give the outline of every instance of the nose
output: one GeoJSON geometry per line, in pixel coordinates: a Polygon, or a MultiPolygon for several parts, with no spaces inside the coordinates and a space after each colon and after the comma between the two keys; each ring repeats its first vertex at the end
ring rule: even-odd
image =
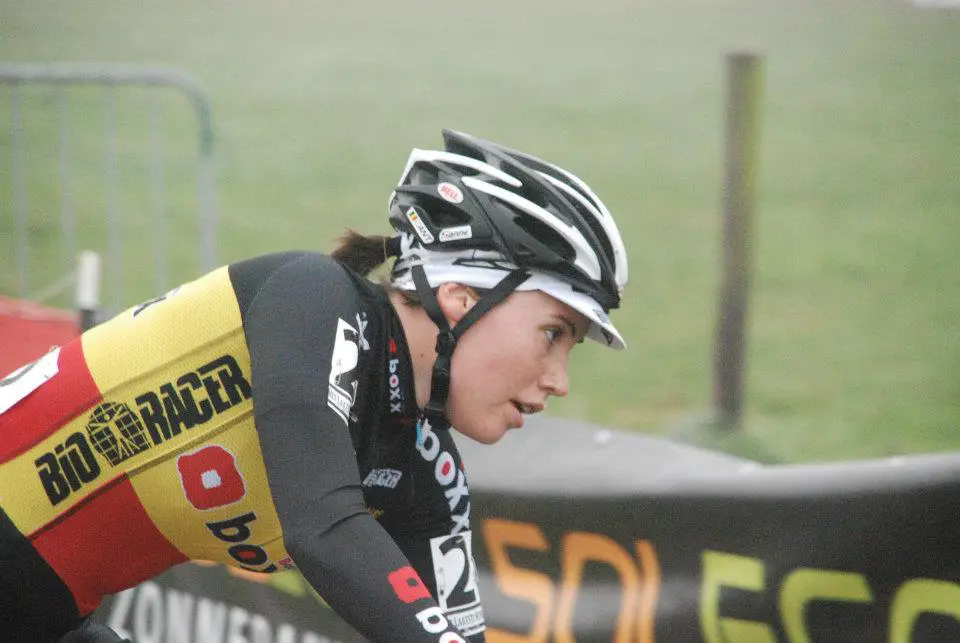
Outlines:
{"type": "Polygon", "coordinates": [[[541,382],[541,386],[548,391],[548,394],[559,397],[563,397],[567,395],[569,390],[568,363],[565,355],[549,360],[541,382]]]}

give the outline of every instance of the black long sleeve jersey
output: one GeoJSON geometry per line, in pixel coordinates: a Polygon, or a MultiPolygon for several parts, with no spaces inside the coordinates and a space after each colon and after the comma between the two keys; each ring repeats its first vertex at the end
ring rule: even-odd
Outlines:
{"type": "Polygon", "coordinates": [[[484,621],[471,551],[470,504],[465,472],[448,428],[419,424],[410,356],[399,321],[383,290],[324,255],[302,252],[269,255],[229,265],[119,315],[0,381],[0,585],[20,588],[0,598],[0,629],[36,642],[55,636],[98,607],[104,595],[133,586],[187,559],[213,560],[265,573],[294,566],[343,619],[373,641],[483,641],[484,621]]]}

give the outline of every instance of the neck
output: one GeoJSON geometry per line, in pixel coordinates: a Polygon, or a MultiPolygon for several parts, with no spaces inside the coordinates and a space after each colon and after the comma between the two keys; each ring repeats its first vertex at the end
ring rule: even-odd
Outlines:
{"type": "Polygon", "coordinates": [[[429,399],[431,389],[432,371],[436,358],[435,348],[438,331],[437,327],[421,307],[412,307],[405,303],[402,295],[395,292],[389,292],[389,299],[401,323],[411,357],[417,406],[421,409],[425,407],[429,399]]]}

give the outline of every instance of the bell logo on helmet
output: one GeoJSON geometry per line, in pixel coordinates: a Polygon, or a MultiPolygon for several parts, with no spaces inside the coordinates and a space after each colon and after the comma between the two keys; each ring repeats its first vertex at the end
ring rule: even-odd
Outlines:
{"type": "Polygon", "coordinates": [[[442,198],[452,203],[457,204],[461,203],[464,197],[462,191],[456,186],[447,182],[440,182],[437,187],[437,191],[442,198]]]}
{"type": "Polygon", "coordinates": [[[406,210],[406,216],[417,234],[424,243],[427,244],[433,243],[434,237],[420,215],[415,207],[412,206],[406,210]]]}

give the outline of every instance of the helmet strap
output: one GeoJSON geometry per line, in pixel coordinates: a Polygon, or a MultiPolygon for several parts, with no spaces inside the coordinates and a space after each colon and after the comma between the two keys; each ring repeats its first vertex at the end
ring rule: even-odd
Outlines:
{"type": "Polygon", "coordinates": [[[448,426],[444,420],[446,403],[449,394],[452,354],[460,337],[484,314],[503,301],[521,284],[530,277],[529,273],[519,270],[512,272],[482,296],[460,321],[451,329],[431,287],[422,266],[418,265],[411,269],[412,277],[425,312],[438,328],[436,347],[437,358],[434,364],[431,380],[431,396],[421,415],[437,426],[448,426]]]}

